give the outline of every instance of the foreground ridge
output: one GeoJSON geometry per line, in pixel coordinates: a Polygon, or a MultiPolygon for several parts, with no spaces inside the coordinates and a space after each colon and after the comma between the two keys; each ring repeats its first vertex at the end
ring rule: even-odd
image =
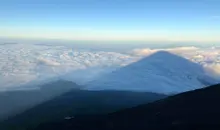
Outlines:
{"type": "MultiPolygon", "coordinates": [[[[105,115],[98,117],[77,117],[73,119],[60,121],[55,123],[43,124],[34,130],[96,130],[119,130],[126,129],[130,130],[139,129],[147,129],[154,130],[161,129],[178,128],[182,129],[199,128],[205,125],[208,127],[207,129],[213,129],[212,127],[220,127],[220,104],[218,103],[220,99],[220,84],[180,94],[163,99],[150,104],[142,105],[130,109],[126,109],[121,111],[105,115]]],[[[204,126],[203,129],[206,129],[204,126]]]]}

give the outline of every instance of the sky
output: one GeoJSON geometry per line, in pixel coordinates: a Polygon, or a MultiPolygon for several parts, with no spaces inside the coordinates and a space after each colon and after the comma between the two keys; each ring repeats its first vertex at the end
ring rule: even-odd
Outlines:
{"type": "Polygon", "coordinates": [[[9,38],[35,38],[39,39],[43,38],[50,39],[81,40],[100,40],[133,41],[188,41],[211,42],[220,41],[220,0],[34,0],[36,1],[28,0],[1,0],[0,9],[0,37],[9,38]]]}

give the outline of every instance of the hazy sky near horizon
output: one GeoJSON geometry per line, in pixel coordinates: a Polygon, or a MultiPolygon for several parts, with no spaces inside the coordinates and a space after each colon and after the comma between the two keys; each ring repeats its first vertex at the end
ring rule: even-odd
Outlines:
{"type": "Polygon", "coordinates": [[[48,38],[82,40],[138,40],[145,41],[149,40],[166,41],[220,41],[220,0],[38,0],[34,1],[30,0],[2,0],[0,6],[0,37],[29,38],[48,38]]]}

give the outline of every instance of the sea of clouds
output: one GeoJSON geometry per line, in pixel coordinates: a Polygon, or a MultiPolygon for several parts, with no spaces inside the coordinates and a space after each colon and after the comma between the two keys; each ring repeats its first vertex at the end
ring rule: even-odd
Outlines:
{"type": "Polygon", "coordinates": [[[15,89],[27,85],[31,86],[31,85],[39,83],[46,81],[50,79],[55,79],[60,78],[73,81],[79,84],[85,84],[89,81],[96,79],[105,74],[113,71],[121,67],[129,64],[149,55],[162,50],[164,51],[168,51],[186,58],[203,66],[206,71],[208,75],[215,77],[216,79],[220,79],[220,48],[216,47],[199,48],[191,46],[189,47],[181,47],[161,49],[139,48],[135,48],[128,51],[123,52],[101,51],[90,51],[75,49],[74,47],[64,46],[48,46],[44,45],[24,44],[2,44],[0,47],[0,91],[15,89]]]}

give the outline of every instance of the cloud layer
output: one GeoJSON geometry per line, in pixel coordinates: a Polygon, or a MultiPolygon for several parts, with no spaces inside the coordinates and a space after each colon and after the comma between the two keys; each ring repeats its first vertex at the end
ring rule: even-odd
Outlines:
{"type": "Polygon", "coordinates": [[[214,47],[207,48],[203,49],[194,47],[185,47],[162,49],[158,49],[142,48],[130,50],[129,52],[122,53],[102,51],[93,51],[75,50],[74,48],[70,48],[66,46],[51,46],[24,44],[15,44],[11,45],[4,44],[0,46],[0,83],[1,85],[0,90],[12,89],[19,86],[33,82],[41,81],[52,78],[56,77],[60,77],[75,81],[77,83],[83,84],[87,82],[95,79],[102,75],[110,72],[122,66],[129,64],[138,60],[143,57],[162,50],[171,52],[178,55],[182,56],[192,61],[202,65],[206,69],[208,74],[213,75],[217,78],[219,78],[220,72],[220,48],[214,47]]]}

